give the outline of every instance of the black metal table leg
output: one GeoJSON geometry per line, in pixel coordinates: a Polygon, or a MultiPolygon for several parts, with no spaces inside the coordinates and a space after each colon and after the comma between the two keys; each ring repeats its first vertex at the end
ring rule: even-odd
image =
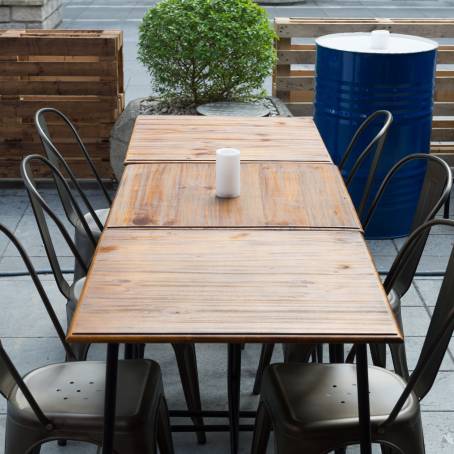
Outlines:
{"type": "Polygon", "coordinates": [[[115,422],[116,400],[117,379],[118,363],[118,358],[119,344],[108,344],[107,353],[106,370],[105,393],[104,420],[104,424],[103,445],[102,454],[112,454],[113,452],[115,422]]]}
{"type": "Polygon", "coordinates": [[[361,454],[372,454],[371,437],[370,412],[369,389],[368,369],[367,360],[367,348],[366,344],[356,344],[357,372],[357,384],[358,400],[359,418],[360,432],[361,454]]]}
{"type": "Polygon", "coordinates": [[[229,344],[228,349],[228,392],[229,414],[230,432],[231,450],[231,454],[238,454],[240,411],[240,389],[241,367],[241,353],[242,349],[241,344],[229,344]]]}

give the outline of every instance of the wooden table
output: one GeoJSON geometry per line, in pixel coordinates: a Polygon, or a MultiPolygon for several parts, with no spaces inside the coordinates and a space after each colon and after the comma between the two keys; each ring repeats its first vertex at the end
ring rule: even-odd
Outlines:
{"type": "Polygon", "coordinates": [[[314,123],[311,118],[286,118],[276,117],[256,118],[212,117],[195,116],[191,117],[171,116],[139,116],[136,121],[126,157],[125,164],[141,162],[172,161],[215,161],[215,149],[226,147],[240,148],[242,161],[273,161],[332,162],[314,123]]]}
{"type": "Polygon", "coordinates": [[[70,342],[109,342],[107,367],[105,452],[111,452],[115,403],[115,377],[119,343],[188,342],[220,342],[229,344],[229,409],[232,454],[238,450],[241,343],[298,342],[339,343],[352,342],[357,344],[359,414],[362,431],[362,453],[370,453],[370,426],[366,342],[400,342],[402,338],[364,240],[358,219],[336,167],[332,164],[312,122],[298,119],[260,119],[260,127],[255,119],[215,119],[213,123],[191,117],[157,117],[138,120],[128,157],[137,156],[137,143],[143,143],[141,161],[127,166],[89,272],[68,336],[70,342]],[[214,177],[213,146],[227,144],[233,124],[237,147],[248,143],[256,158],[242,164],[242,196],[233,200],[216,200],[213,191],[214,177]],[[311,138],[319,147],[308,147],[310,157],[319,156],[319,163],[306,158],[304,140],[297,146],[298,136],[311,138]],[[268,141],[268,149],[255,141],[253,134],[257,128],[268,141]],[[191,154],[195,144],[192,138],[206,144],[201,154],[191,154]],[[209,145],[202,140],[211,134],[218,134],[209,145]],[[275,161],[277,149],[285,159],[275,161]],[[286,162],[293,153],[295,162],[286,162]]]}

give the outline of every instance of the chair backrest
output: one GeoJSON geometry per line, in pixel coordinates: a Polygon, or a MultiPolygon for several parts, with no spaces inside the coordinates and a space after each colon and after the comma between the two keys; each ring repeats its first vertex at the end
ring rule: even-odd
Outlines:
{"type": "MultiPolygon", "coordinates": [[[[444,277],[424,343],[416,366],[408,381],[407,386],[384,425],[388,424],[393,421],[412,391],[417,395],[420,400],[425,397],[433,385],[450,342],[454,329],[454,246],[445,272],[444,277]]],[[[390,273],[390,283],[398,278],[400,272],[405,269],[409,260],[411,261],[412,249],[418,246],[421,238],[429,233],[434,226],[441,225],[449,226],[454,229],[454,221],[443,219],[434,219],[422,225],[413,232],[399,253],[390,273]]]]}
{"type": "MultiPolygon", "coordinates": [[[[111,205],[112,200],[98,173],[95,165],[88,152],[75,127],[66,115],[54,108],[42,108],[35,113],[35,124],[47,157],[51,163],[55,165],[59,170],[64,169],[64,173],[70,177],[71,183],[75,186],[83,201],[96,223],[101,232],[104,227],[96,214],[85,193],[82,189],[73,172],[52,140],[50,136],[46,115],[52,115],[57,117],[60,122],[65,126],[76,142],[85,158],[109,206],[111,205]]],[[[74,225],[77,221],[77,216],[74,212],[73,207],[60,181],[55,181],[60,198],[66,214],[69,219],[74,225]]]]}
{"type": "MultiPolygon", "coordinates": [[[[386,176],[371,203],[363,224],[364,230],[366,230],[382,197],[393,180],[398,177],[399,172],[406,166],[410,166],[417,161],[426,161],[426,172],[416,211],[413,220],[412,231],[414,231],[424,223],[432,220],[450,195],[452,183],[452,173],[450,168],[445,161],[433,155],[419,153],[406,156],[394,165],[386,176]]],[[[426,231],[426,233],[420,236],[418,244],[413,247],[411,253],[408,257],[407,264],[404,270],[401,271],[398,279],[394,281],[392,288],[389,283],[389,275],[385,280],[384,285],[388,292],[392,289],[401,297],[408,291],[413,279],[426,243],[430,231],[426,231]]]]}
{"type": "MultiPolygon", "coordinates": [[[[76,357],[71,347],[66,341],[65,334],[51,303],[45,291],[33,265],[28,255],[22,245],[10,230],[0,223],[0,231],[10,240],[17,250],[25,265],[37,290],[60,340],[69,359],[75,359],[76,357]]],[[[28,389],[14,365],[4,349],[0,340],[0,392],[7,400],[16,385],[20,388],[38,418],[45,426],[51,423],[43,413],[28,389]]]]}
{"type": "Polygon", "coordinates": [[[31,204],[45,249],[57,284],[61,292],[66,298],[70,297],[70,284],[65,278],[60,265],[49,230],[46,215],[53,221],[64,238],[79,265],[86,274],[89,264],[85,263],[74,243],[71,236],[59,218],[52,210],[37,189],[36,183],[33,177],[32,164],[37,162],[48,167],[55,179],[61,183],[61,185],[73,207],[74,212],[78,217],[81,226],[94,246],[96,246],[96,240],[75,199],[66,181],[57,168],[48,160],[40,155],[32,155],[25,157],[21,164],[21,173],[31,204]]]}
{"type": "Polygon", "coordinates": [[[370,126],[376,128],[378,120],[382,117],[382,125],[379,131],[359,154],[355,159],[350,169],[345,177],[345,181],[347,188],[350,186],[359,169],[375,149],[372,161],[369,166],[367,179],[363,191],[361,200],[357,210],[359,217],[361,220],[371,191],[373,182],[377,168],[390,127],[392,123],[393,119],[391,112],[384,110],[380,110],[371,114],[359,127],[353,136],[338,166],[342,172],[348,163],[357,145],[363,136],[368,133],[370,126]]]}

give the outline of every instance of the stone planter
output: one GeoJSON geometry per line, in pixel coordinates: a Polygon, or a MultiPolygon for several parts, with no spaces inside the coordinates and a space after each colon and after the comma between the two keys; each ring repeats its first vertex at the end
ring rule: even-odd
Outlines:
{"type": "Polygon", "coordinates": [[[0,29],[10,28],[43,29],[51,29],[56,27],[62,20],[63,0],[0,0],[0,29]]]}
{"type": "MultiPolygon", "coordinates": [[[[120,180],[123,170],[123,165],[136,117],[140,115],[157,114],[154,107],[160,102],[149,98],[138,98],[128,103],[128,104],[123,112],[117,120],[112,130],[110,140],[110,161],[116,178],[120,180]]],[[[290,112],[285,105],[278,98],[272,97],[268,97],[264,101],[272,112],[272,116],[282,116],[287,117],[292,116],[290,112]]],[[[195,108],[190,107],[184,110],[168,108],[158,111],[162,114],[183,114],[196,115],[195,108]]]]}

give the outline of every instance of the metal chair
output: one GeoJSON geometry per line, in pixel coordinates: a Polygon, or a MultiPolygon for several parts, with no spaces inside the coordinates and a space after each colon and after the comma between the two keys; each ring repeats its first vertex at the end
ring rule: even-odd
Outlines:
{"type": "MultiPolygon", "coordinates": [[[[35,370],[21,377],[0,342],[0,393],[8,400],[5,441],[5,454],[39,454],[41,444],[53,440],[75,440],[89,442],[101,447],[103,436],[104,396],[105,380],[105,363],[101,361],[86,361],[78,362],[76,353],[66,341],[64,331],[32,264],[22,245],[8,229],[0,224],[0,229],[11,241],[17,249],[25,264],[67,355],[73,362],[53,364],[35,370]]],[[[173,446],[160,368],[156,362],[148,360],[119,361],[118,370],[117,420],[114,447],[117,454],[129,454],[133,452],[156,454],[157,443],[161,454],[173,454],[173,446]]]]}
{"type": "MultiPolygon", "coordinates": [[[[373,216],[382,196],[401,169],[415,161],[422,160],[427,161],[427,167],[422,189],[413,221],[411,232],[415,231],[423,224],[433,219],[444,205],[450,196],[452,184],[452,171],[445,161],[433,155],[423,154],[413,154],[404,158],[394,165],[385,178],[371,204],[364,222],[365,231],[373,216]]],[[[400,270],[396,277],[396,267],[399,267],[399,255],[395,260],[383,284],[394,313],[403,332],[401,312],[401,300],[410,287],[420,261],[429,234],[428,230],[414,246],[404,269],[400,270]]],[[[409,377],[405,348],[404,344],[389,345],[395,371],[405,379],[409,377]]],[[[374,364],[386,368],[386,344],[371,345],[374,364]]],[[[346,360],[352,362],[352,353],[346,360]]]]}
{"type": "MultiPolygon", "coordinates": [[[[383,195],[393,180],[405,166],[410,165],[414,162],[423,160],[427,162],[426,174],[412,225],[412,231],[416,231],[422,224],[433,219],[442,207],[450,194],[452,182],[452,175],[450,167],[441,159],[435,156],[426,154],[413,154],[402,159],[391,168],[378,190],[370,205],[363,224],[365,230],[373,217],[376,209],[383,195]]],[[[410,287],[422,256],[429,232],[421,236],[418,243],[413,247],[404,269],[399,272],[397,278],[393,277],[399,262],[397,256],[383,284],[391,306],[402,331],[401,300],[410,287]]],[[[393,361],[395,371],[405,379],[409,377],[405,348],[404,344],[389,345],[393,361]]],[[[306,362],[308,346],[299,346],[295,344],[286,344],[285,349],[286,362],[306,362]]],[[[375,365],[386,368],[386,344],[373,344],[371,348],[372,357],[375,365]]],[[[337,354],[331,355],[331,362],[343,362],[343,345],[337,345],[337,354]]],[[[354,347],[346,358],[347,362],[353,362],[356,351],[354,347]]]]}
{"type": "MultiPolygon", "coordinates": [[[[281,454],[305,453],[310,454],[327,453],[337,448],[359,443],[360,437],[357,402],[356,379],[356,367],[351,364],[316,364],[290,363],[272,365],[265,371],[251,454],[265,453],[270,430],[274,428],[275,450],[281,454]]],[[[408,382],[399,375],[380,367],[369,366],[370,407],[372,431],[372,441],[405,454],[423,454],[425,450],[419,402],[428,394],[434,382],[454,330],[454,253],[453,249],[444,277],[434,312],[418,362],[408,382]]],[[[438,219],[430,221],[416,229],[400,253],[392,277],[395,282],[411,261],[413,252],[434,225],[454,226],[454,221],[438,219]]]]}
{"type": "Polygon", "coordinates": [[[359,218],[361,219],[366,207],[367,201],[369,200],[373,182],[377,168],[390,127],[393,121],[393,117],[390,111],[383,110],[379,110],[367,117],[357,130],[351,140],[338,166],[342,173],[351,159],[359,141],[367,132],[372,124],[381,117],[383,117],[383,124],[378,132],[361,153],[354,157],[354,161],[350,169],[344,177],[347,188],[350,187],[359,170],[375,149],[368,171],[367,181],[364,187],[361,200],[357,210],[359,218]]]}
{"type": "MultiPolygon", "coordinates": [[[[368,177],[364,188],[363,195],[358,208],[358,216],[361,218],[369,198],[372,185],[375,174],[388,133],[393,120],[393,116],[389,111],[383,110],[379,110],[367,117],[357,130],[353,136],[338,166],[342,172],[349,162],[360,140],[373,124],[383,116],[383,123],[379,131],[367,145],[361,153],[355,157],[355,161],[345,177],[345,182],[348,188],[351,185],[357,173],[365,161],[371,154],[375,150],[372,161],[369,166],[368,177]]],[[[261,354],[253,389],[253,394],[257,395],[260,391],[261,382],[264,370],[270,364],[274,348],[274,344],[270,343],[262,346],[261,354]]],[[[337,359],[341,359],[341,353],[334,347],[330,347],[330,357],[333,362],[337,359]]],[[[304,355],[307,360],[314,352],[312,348],[308,348],[304,355]]],[[[319,349],[317,356],[322,360],[323,352],[319,349]]],[[[303,352],[300,352],[300,359],[303,352]]]]}
{"type": "MultiPolygon", "coordinates": [[[[68,184],[55,165],[41,155],[30,155],[21,162],[21,175],[28,193],[42,239],[58,288],[67,300],[67,317],[68,327],[72,318],[86,278],[75,280],[71,283],[65,279],[55,250],[46,219],[46,214],[53,221],[64,238],[85,276],[90,263],[80,253],[77,247],[72,240],[71,236],[59,218],[52,210],[40,194],[34,181],[32,167],[33,163],[39,163],[46,166],[51,172],[55,180],[60,182],[61,188],[72,205],[74,213],[79,217],[81,225],[90,241],[96,244],[96,240],[93,236],[89,225],[71,191],[68,184]]],[[[189,410],[196,412],[201,412],[201,401],[199,385],[196,353],[194,344],[172,344],[176,357],[184,393],[189,410]]],[[[76,351],[78,360],[85,360],[89,349],[89,344],[74,344],[72,348],[76,351]]],[[[206,443],[206,437],[205,432],[201,431],[197,433],[198,443],[206,443]]],[[[199,426],[203,426],[203,417],[193,417],[194,423],[199,426]]],[[[136,350],[134,357],[143,357],[143,349],[140,347],[140,353],[136,350]]]]}
{"type": "MultiPolygon", "coordinates": [[[[67,116],[55,108],[42,108],[35,113],[35,125],[46,155],[50,162],[60,170],[63,170],[63,174],[69,177],[69,180],[77,191],[88,211],[84,216],[89,226],[93,236],[97,242],[103,229],[109,213],[110,208],[101,209],[95,210],[85,194],[73,172],[51,139],[46,118],[48,116],[52,116],[57,117],[58,121],[64,125],[80,149],[106,201],[109,208],[112,203],[112,199],[108,191],[98,173],[95,165],[88,152],[75,127],[67,116]]],[[[55,182],[58,193],[66,215],[70,222],[75,228],[75,243],[81,255],[86,261],[90,261],[94,252],[94,248],[91,239],[87,235],[85,230],[80,223],[80,219],[73,206],[61,181],[57,179],[55,182]]],[[[75,274],[76,280],[84,276],[83,271],[76,261],[75,268],[75,274]]]]}

